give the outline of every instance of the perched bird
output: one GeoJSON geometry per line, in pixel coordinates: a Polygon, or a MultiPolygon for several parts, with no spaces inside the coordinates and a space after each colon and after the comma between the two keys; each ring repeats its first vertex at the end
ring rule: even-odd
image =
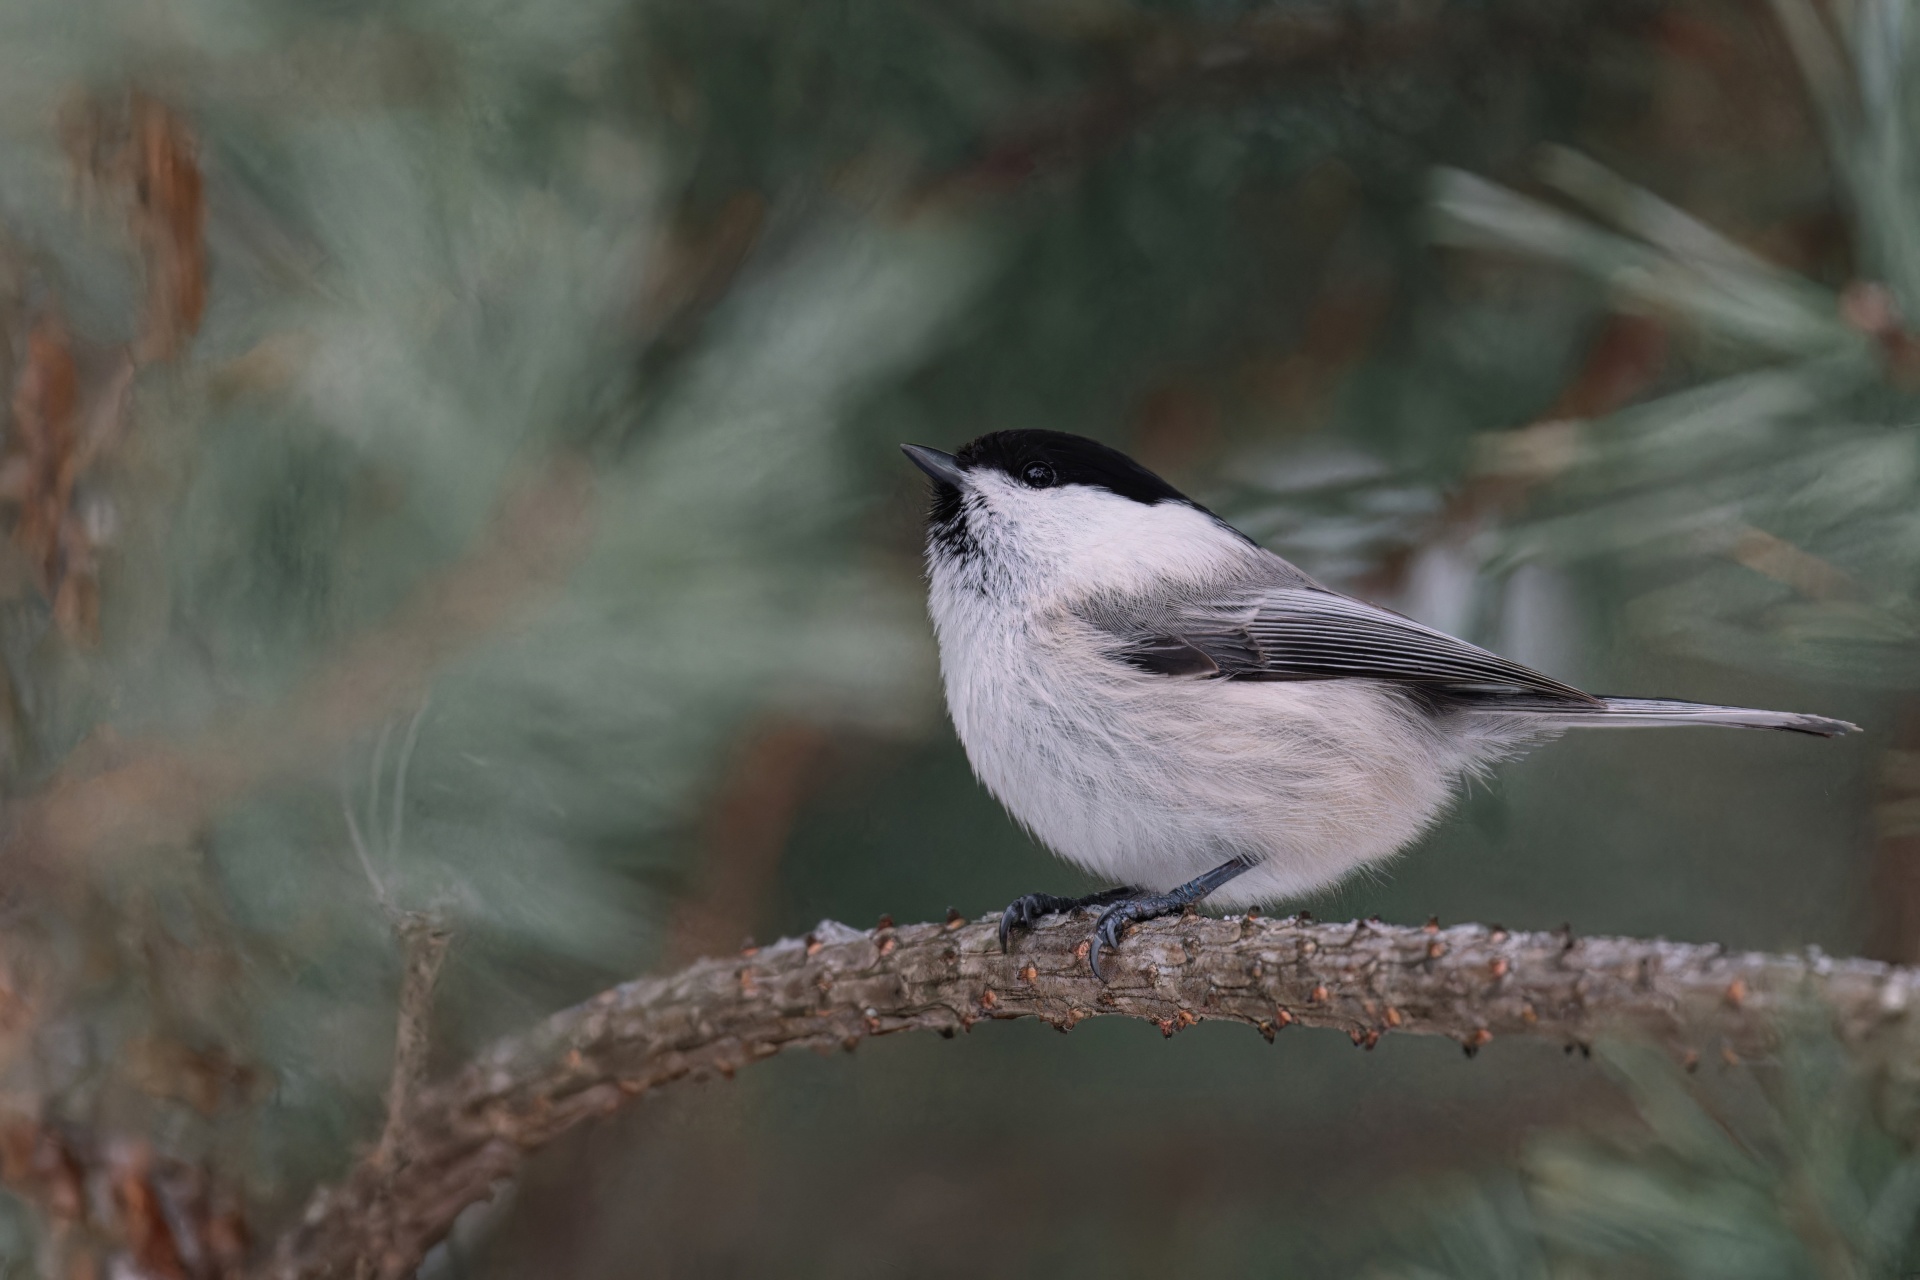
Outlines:
{"type": "Polygon", "coordinates": [[[930,606],[950,715],[977,777],[1034,836],[1069,863],[1123,886],[1082,899],[1030,893],[1005,908],[1000,942],[1049,913],[1102,905],[1088,955],[1095,974],[1128,923],[1177,912],[1205,898],[1226,907],[1270,902],[1316,891],[1407,846],[1435,820],[1466,777],[1570,728],[1711,725],[1835,736],[1856,726],[1820,716],[1655,699],[1598,697],[1383,608],[1332,591],[1233,528],[1122,453],[1089,439],[1053,431],[1017,430],[984,434],[953,455],[911,444],[902,449],[934,482],[926,545],[930,606]]]}

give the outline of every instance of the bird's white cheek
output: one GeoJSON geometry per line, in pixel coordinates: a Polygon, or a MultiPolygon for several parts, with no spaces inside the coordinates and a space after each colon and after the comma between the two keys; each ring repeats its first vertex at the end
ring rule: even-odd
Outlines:
{"type": "Polygon", "coordinates": [[[1151,595],[1173,583],[1205,581],[1217,577],[1224,565],[1241,561],[1249,552],[1248,545],[1209,516],[1183,503],[1165,502],[1147,505],[1093,489],[1072,485],[1062,489],[1012,495],[988,495],[1007,538],[1032,565],[1033,585],[1044,595],[1151,595]]]}

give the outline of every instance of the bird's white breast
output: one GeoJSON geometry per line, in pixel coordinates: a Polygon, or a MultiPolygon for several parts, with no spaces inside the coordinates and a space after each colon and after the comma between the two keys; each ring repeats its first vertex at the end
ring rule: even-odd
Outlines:
{"type": "Polygon", "coordinates": [[[1253,682],[1166,676],[1140,671],[1113,658],[1113,639],[1082,619],[1068,601],[998,564],[994,590],[983,589],[978,567],[931,556],[930,598],[949,710],[975,772],[1018,821],[1057,854],[1108,881],[1167,890],[1231,857],[1250,854],[1260,864],[1213,896],[1222,906],[1271,901],[1328,885],[1359,865],[1384,858],[1416,837],[1445,806],[1458,775],[1475,762],[1410,710],[1398,694],[1369,681],[1253,682]],[[1007,594],[1009,581],[1031,588],[1007,594]]]}

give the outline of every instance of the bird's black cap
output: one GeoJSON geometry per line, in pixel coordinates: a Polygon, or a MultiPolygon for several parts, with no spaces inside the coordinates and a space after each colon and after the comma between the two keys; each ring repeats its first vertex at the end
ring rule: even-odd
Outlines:
{"type": "Polygon", "coordinates": [[[1064,432],[1031,429],[998,431],[983,435],[963,446],[953,460],[962,470],[991,469],[1022,480],[1037,463],[1052,472],[1051,484],[1079,484],[1103,489],[1146,506],[1163,501],[1191,502],[1183,493],[1118,450],[1094,440],[1064,432]]]}

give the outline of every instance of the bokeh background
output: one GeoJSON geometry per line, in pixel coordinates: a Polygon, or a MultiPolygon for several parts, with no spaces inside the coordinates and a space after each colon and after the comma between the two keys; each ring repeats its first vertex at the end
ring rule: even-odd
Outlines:
{"type": "MultiPolygon", "coordinates": [[[[1920,16],[1906,0],[567,0],[8,0],[0,12],[0,790],[0,1062],[11,1123],[80,1148],[151,1151],[210,1169],[259,1239],[380,1133],[409,917],[452,937],[430,1018],[432,1069],[617,980],[837,919],[983,914],[1025,891],[1081,888],[977,788],[942,713],[919,570],[923,482],[894,449],[1009,427],[1064,428],[1116,443],[1319,577],[1597,690],[1818,711],[1866,728],[1842,741],[1695,731],[1577,736],[1503,769],[1402,860],[1302,906],[1323,918],[1460,919],[1920,961],[1920,337],[1920,16]]],[[[1452,1044],[1200,1027],[1179,1036],[1099,1019],[1066,1036],[1026,1023],[767,1063],[726,1084],[680,1085],[543,1153],[428,1261],[428,1276],[1895,1276],[1918,1259],[1912,1089],[1854,1068],[1811,1026],[1769,1063],[1677,1066],[1631,1048],[1498,1043],[1469,1062],[1452,1044]]],[[[107,1257],[21,1156],[0,1227],[8,1275],[76,1275],[107,1257]]]]}

